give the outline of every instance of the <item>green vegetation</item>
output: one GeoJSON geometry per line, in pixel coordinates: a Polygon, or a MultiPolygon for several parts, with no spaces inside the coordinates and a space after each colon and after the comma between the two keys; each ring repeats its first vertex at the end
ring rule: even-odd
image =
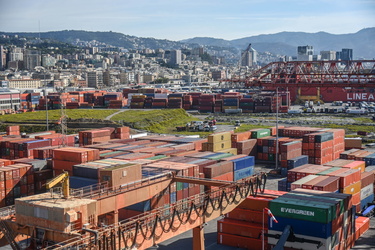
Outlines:
{"type": "Polygon", "coordinates": [[[320,127],[336,129],[344,129],[346,130],[346,134],[353,133],[355,133],[359,131],[374,132],[375,132],[375,126],[370,126],[352,125],[349,124],[344,126],[343,125],[329,124],[325,124],[323,125],[317,126],[315,127],[320,127]]]}
{"type": "MultiPolygon", "coordinates": [[[[118,111],[119,110],[102,110],[80,109],[69,109],[65,111],[68,117],[68,118],[73,120],[86,118],[89,119],[104,119],[108,116],[118,111]]],[[[46,121],[46,111],[38,111],[36,112],[29,112],[18,114],[6,115],[0,116],[0,122],[12,122],[16,123],[25,122],[25,123],[30,122],[30,123],[35,122],[46,121]]],[[[50,121],[58,121],[61,116],[61,110],[48,110],[48,117],[50,121]]]]}
{"type": "Polygon", "coordinates": [[[129,110],[116,115],[111,119],[114,121],[121,121],[125,125],[133,128],[138,129],[149,131],[156,133],[175,133],[175,126],[183,126],[187,123],[197,119],[189,115],[185,110],[181,109],[163,109],[161,110],[142,111],[136,110],[129,110]]]}
{"type": "Polygon", "coordinates": [[[261,128],[268,128],[272,126],[263,125],[259,124],[243,124],[235,130],[236,134],[238,132],[244,132],[252,129],[261,128]]]}

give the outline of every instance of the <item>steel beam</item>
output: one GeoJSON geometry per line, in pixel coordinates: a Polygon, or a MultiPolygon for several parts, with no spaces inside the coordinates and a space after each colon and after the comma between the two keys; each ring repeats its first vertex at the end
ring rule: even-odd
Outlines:
{"type": "Polygon", "coordinates": [[[203,185],[208,186],[224,186],[229,185],[236,184],[236,182],[224,181],[208,179],[199,178],[185,177],[178,176],[174,176],[173,179],[174,182],[179,182],[195,184],[203,185]]]}
{"type": "Polygon", "coordinates": [[[124,190],[118,189],[114,192],[109,191],[99,196],[92,198],[97,200],[96,205],[96,211],[98,216],[112,212],[120,209],[149,199],[158,194],[164,190],[169,186],[172,181],[172,177],[166,177],[156,181],[147,185],[140,185],[133,188],[129,189],[124,188],[124,190]]]}

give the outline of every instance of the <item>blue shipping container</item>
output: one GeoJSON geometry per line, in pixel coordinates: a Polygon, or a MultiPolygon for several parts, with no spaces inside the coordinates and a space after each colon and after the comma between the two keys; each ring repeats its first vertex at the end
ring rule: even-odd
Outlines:
{"type": "Polygon", "coordinates": [[[177,200],[176,192],[172,192],[170,195],[170,202],[171,204],[176,202],[177,200]]]}
{"type": "Polygon", "coordinates": [[[147,201],[143,201],[132,205],[127,207],[128,209],[137,211],[142,212],[150,211],[151,209],[150,200],[145,200],[147,201]]]}
{"type": "Polygon", "coordinates": [[[252,166],[256,165],[255,164],[254,156],[247,156],[240,158],[232,160],[231,160],[233,163],[233,171],[236,171],[252,166]]]}
{"type": "Polygon", "coordinates": [[[234,172],[234,181],[236,181],[253,175],[254,170],[254,166],[250,166],[250,167],[245,168],[234,172]]]}
{"type": "Polygon", "coordinates": [[[293,228],[293,233],[298,234],[326,239],[332,235],[332,222],[330,222],[326,224],[310,221],[301,220],[289,218],[282,217],[276,216],[278,217],[275,217],[278,222],[279,223],[275,223],[270,217],[268,220],[269,230],[283,231],[286,226],[289,225],[293,228]]]}
{"type": "Polygon", "coordinates": [[[362,200],[361,201],[361,210],[365,209],[366,208],[367,208],[368,203],[373,203],[374,199],[374,194],[372,194],[366,198],[362,200]]]}
{"type": "Polygon", "coordinates": [[[93,179],[89,178],[78,177],[74,176],[70,176],[69,178],[70,188],[74,188],[76,189],[85,187],[93,185],[98,184],[98,180],[93,179]]]}
{"type": "Polygon", "coordinates": [[[303,165],[308,164],[308,156],[306,155],[303,155],[287,160],[287,165],[288,169],[292,169],[303,165]]]}

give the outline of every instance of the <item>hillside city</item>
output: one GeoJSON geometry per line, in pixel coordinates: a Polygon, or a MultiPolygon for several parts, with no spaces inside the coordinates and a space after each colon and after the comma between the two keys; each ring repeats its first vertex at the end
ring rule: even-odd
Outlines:
{"type": "MultiPolygon", "coordinates": [[[[353,56],[353,49],[344,48],[340,51],[321,51],[317,55],[313,46],[297,46],[295,56],[276,55],[266,52],[258,53],[256,49],[250,44],[235,57],[233,53],[224,50],[219,53],[204,46],[186,46],[180,49],[134,49],[130,50],[123,47],[116,47],[96,40],[88,41],[77,39],[70,44],[43,39],[1,34],[0,41],[4,42],[0,47],[0,84],[3,94],[9,93],[9,88],[13,95],[38,92],[40,96],[46,96],[50,93],[100,89],[110,92],[120,91],[126,87],[138,87],[167,88],[173,91],[182,91],[181,86],[188,86],[189,91],[200,91],[202,85],[226,87],[221,81],[245,76],[271,62],[284,61],[352,60],[353,56]]],[[[14,96],[11,99],[0,104],[0,110],[13,110],[37,108],[37,99],[33,100],[32,107],[21,104],[25,98],[14,96]]]]}

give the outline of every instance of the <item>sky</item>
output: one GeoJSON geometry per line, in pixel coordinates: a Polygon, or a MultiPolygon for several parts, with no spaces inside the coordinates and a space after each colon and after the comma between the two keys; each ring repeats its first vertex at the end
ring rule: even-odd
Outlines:
{"type": "Polygon", "coordinates": [[[334,34],[354,33],[364,28],[375,27],[375,0],[233,0],[138,0],[63,0],[59,1],[51,0],[0,0],[0,31],[9,32],[41,32],[67,30],[107,31],[119,32],[128,35],[140,37],[151,37],[176,41],[196,37],[210,37],[230,40],[263,34],[272,34],[284,31],[299,31],[313,33],[322,31],[334,34]]]}

